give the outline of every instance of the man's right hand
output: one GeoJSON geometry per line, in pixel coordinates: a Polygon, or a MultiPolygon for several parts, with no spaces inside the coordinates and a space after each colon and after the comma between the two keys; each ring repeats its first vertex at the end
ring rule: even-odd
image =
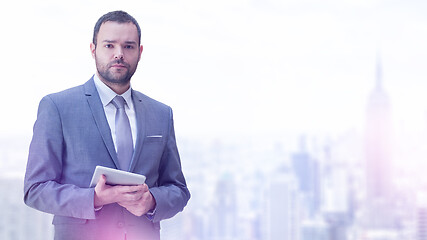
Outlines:
{"type": "Polygon", "coordinates": [[[96,209],[108,204],[119,202],[137,201],[142,198],[144,191],[144,185],[130,186],[111,186],[106,184],[106,179],[105,175],[102,175],[99,180],[95,187],[94,204],[95,209],[96,209]]]}

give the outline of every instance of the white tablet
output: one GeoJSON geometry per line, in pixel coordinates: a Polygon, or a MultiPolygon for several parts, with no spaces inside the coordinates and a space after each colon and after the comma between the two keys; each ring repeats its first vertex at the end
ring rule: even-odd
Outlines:
{"type": "Polygon", "coordinates": [[[96,167],[91,180],[90,187],[94,187],[100,179],[101,175],[105,175],[106,177],[106,183],[109,185],[137,185],[144,184],[146,177],[143,175],[138,174],[124,171],[116,169],[106,167],[97,165],[96,167]]]}

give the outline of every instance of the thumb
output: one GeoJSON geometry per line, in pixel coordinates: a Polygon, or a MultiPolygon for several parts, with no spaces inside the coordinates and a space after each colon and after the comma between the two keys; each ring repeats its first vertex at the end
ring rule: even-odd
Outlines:
{"type": "Polygon", "coordinates": [[[101,176],[98,181],[97,186],[97,187],[100,186],[98,187],[103,187],[106,183],[106,176],[105,175],[101,175],[101,176]]]}
{"type": "Polygon", "coordinates": [[[149,191],[148,185],[144,183],[143,186],[143,187],[142,191],[145,192],[149,191]]]}
{"type": "Polygon", "coordinates": [[[101,175],[95,187],[94,192],[94,207],[96,208],[101,207],[108,202],[105,201],[105,193],[103,193],[106,188],[106,179],[105,175],[101,175]]]}

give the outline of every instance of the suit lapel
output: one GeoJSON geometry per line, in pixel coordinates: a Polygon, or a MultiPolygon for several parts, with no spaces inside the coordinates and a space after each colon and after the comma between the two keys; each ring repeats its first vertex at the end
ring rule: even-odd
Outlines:
{"type": "Polygon", "coordinates": [[[84,84],[85,92],[86,97],[94,119],[104,143],[117,169],[119,169],[119,166],[117,156],[111,134],[111,131],[106,118],[103,106],[98,93],[95,86],[93,78],[92,77],[89,81],[84,84]]]}
{"type": "Polygon", "coordinates": [[[132,159],[130,169],[130,173],[134,170],[137,160],[141,154],[143,142],[144,142],[145,130],[146,113],[146,109],[144,104],[143,103],[141,98],[137,95],[133,89],[132,91],[132,98],[135,110],[136,119],[137,131],[137,135],[135,147],[134,152],[132,159]]]}

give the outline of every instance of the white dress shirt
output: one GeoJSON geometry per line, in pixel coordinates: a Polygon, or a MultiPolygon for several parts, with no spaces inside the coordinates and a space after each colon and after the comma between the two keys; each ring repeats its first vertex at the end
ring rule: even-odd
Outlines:
{"type": "MultiPolygon", "coordinates": [[[[115,131],[115,117],[117,109],[111,102],[114,97],[118,95],[111,89],[100,80],[96,73],[93,78],[94,78],[94,82],[102,103],[103,104],[104,110],[111,132],[112,137],[115,147],[117,152],[116,136],[115,131]]],[[[126,100],[125,111],[129,119],[132,135],[133,142],[133,146],[135,149],[136,138],[137,132],[135,111],[132,99],[131,87],[125,92],[121,96],[126,100]]]]}

